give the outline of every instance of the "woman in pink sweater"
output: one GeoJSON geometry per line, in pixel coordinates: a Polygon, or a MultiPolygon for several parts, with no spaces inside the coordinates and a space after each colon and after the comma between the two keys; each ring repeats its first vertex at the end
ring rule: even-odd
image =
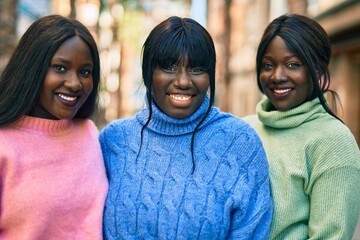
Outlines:
{"type": "Polygon", "coordinates": [[[0,226],[0,239],[20,239],[24,240],[37,239],[102,239],[102,222],[103,208],[108,186],[98,139],[98,130],[89,118],[95,109],[100,75],[99,57],[96,44],[89,31],[78,21],[55,15],[51,15],[39,19],[32,24],[22,37],[15,51],[1,76],[0,83],[0,226]]]}

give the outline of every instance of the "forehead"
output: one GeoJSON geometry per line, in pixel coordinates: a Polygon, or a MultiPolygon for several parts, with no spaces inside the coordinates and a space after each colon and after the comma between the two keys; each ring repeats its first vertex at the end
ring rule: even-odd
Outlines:
{"type": "Polygon", "coordinates": [[[87,43],[79,37],[78,36],[74,36],[74,37],[69,38],[62,43],[56,51],[52,57],[51,61],[59,61],[65,63],[70,63],[78,65],[94,65],[92,54],[89,47],[87,43]]]}
{"type": "Polygon", "coordinates": [[[291,52],[291,51],[284,40],[279,36],[275,36],[270,42],[266,49],[265,53],[268,53],[272,51],[284,51],[291,52]]]}
{"type": "Polygon", "coordinates": [[[271,40],[266,49],[263,56],[265,58],[290,58],[295,57],[300,58],[300,57],[296,52],[292,51],[290,47],[288,45],[281,37],[277,36],[271,40]]]}
{"type": "Polygon", "coordinates": [[[89,47],[86,42],[79,37],[78,36],[74,36],[64,41],[59,47],[53,56],[53,58],[60,58],[67,59],[71,58],[72,59],[74,58],[88,61],[92,61],[92,55],[89,47]]]}

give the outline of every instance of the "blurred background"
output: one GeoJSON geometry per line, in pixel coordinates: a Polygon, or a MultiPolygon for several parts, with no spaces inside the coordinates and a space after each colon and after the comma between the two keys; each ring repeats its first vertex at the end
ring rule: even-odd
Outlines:
{"type": "MultiPolygon", "coordinates": [[[[21,36],[31,23],[39,17],[53,13],[76,18],[89,28],[97,41],[101,58],[102,73],[99,112],[93,117],[99,129],[114,119],[132,117],[138,109],[143,107],[145,91],[141,76],[141,48],[145,39],[153,27],[171,15],[194,18],[208,29],[214,40],[217,52],[217,81],[216,104],[220,109],[241,117],[255,113],[255,105],[263,97],[257,89],[255,74],[255,60],[256,50],[263,31],[269,22],[280,15],[288,12],[304,14],[315,19],[324,27],[331,39],[333,52],[330,68],[332,79],[331,88],[339,94],[342,107],[339,107],[337,113],[351,130],[360,145],[360,138],[360,0],[0,0],[0,74],[21,36]]],[[[359,227],[353,239],[360,239],[360,231],[359,227]]]]}
{"type": "Polygon", "coordinates": [[[0,72],[1,72],[20,37],[33,21],[42,16],[54,13],[76,18],[89,28],[97,41],[101,57],[102,77],[99,112],[93,117],[99,129],[114,119],[133,116],[138,109],[143,107],[145,90],[141,76],[141,48],[145,39],[153,27],[171,15],[193,18],[207,28],[214,40],[217,52],[217,82],[216,105],[224,111],[230,112],[240,117],[255,113],[255,105],[263,97],[257,89],[255,74],[255,53],[263,31],[268,23],[276,17],[287,12],[298,13],[312,17],[322,25],[330,36],[333,48],[333,54],[330,66],[332,77],[332,89],[339,93],[342,106],[338,106],[337,113],[349,127],[360,144],[360,31],[360,0],[0,0],[0,72]]]}
{"type": "Polygon", "coordinates": [[[89,28],[97,41],[101,58],[102,74],[99,113],[93,117],[99,129],[114,119],[132,117],[138,109],[143,107],[145,90],[141,75],[141,48],[145,39],[153,27],[171,15],[193,18],[202,24],[211,34],[215,42],[217,54],[217,81],[216,104],[221,110],[230,112],[239,117],[255,113],[255,105],[263,97],[257,89],[255,74],[255,55],[262,33],[269,22],[280,15],[288,12],[304,14],[315,19],[324,27],[331,39],[333,53],[330,69],[332,76],[331,88],[339,93],[342,107],[335,110],[351,130],[359,144],[360,138],[360,0],[355,0],[0,0],[0,72],[1,72],[20,37],[33,21],[42,16],[54,13],[76,18],[89,28]]]}

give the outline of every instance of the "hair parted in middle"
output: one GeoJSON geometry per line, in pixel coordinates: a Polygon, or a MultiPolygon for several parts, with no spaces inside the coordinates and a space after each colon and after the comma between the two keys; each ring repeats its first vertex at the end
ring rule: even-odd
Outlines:
{"type": "Polygon", "coordinates": [[[85,102],[76,114],[74,118],[86,118],[90,117],[96,108],[100,78],[100,64],[98,51],[96,42],[87,28],[76,19],[67,18],[59,15],[49,15],[38,19],[29,27],[23,35],[2,74],[0,85],[0,126],[10,124],[14,122],[30,112],[37,103],[42,85],[48,70],[51,59],[62,43],[71,37],[78,36],[88,45],[92,56],[93,64],[93,69],[92,73],[93,79],[93,89],[85,102]]]}
{"type": "Polygon", "coordinates": [[[333,116],[341,121],[329,107],[323,94],[328,91],[337,96],[335,92],[329,90],[330,84],[330,75],[328,67],[331,55],[331,46],[329,38],[327,34],[320,24],[314,20],[305,16],[297,14],[284,14],[272,21],[267,27],[264,32],[257,50],[256,62],[257,84],[259,89],[263,94],[263,90],[260,83],[260,75],[262,64],[262,60],[268,46],[273,39],[277,36],[281,37],[291,51],[297,55],[304,63],[307,69],[313,88],[312,99],[317,97],[326,111],[333,116]]]}

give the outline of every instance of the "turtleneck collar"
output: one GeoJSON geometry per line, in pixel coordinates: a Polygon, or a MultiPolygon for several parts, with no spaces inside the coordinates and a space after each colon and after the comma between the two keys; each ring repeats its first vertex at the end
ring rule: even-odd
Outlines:
{"type": "Polygon", "coordinates": [[[73,123],[73,121],[64,119],[59,120],[55,120],[40,118],[29,116],[24,116],[13,125],[13,127],[22,129],[22,130],[38,132],[40,133],[54,135],[63,133],[69,131],[73,123]]]}
{"type": "MultiPolygon", "coordinates": [[[[207,110],[209,106],[210,102],[209,96],[206,95],[203,102],[197,110],[190,116],[186,118],[182,119],[177,119],[169,116],[160,110],[153,101],[152,106],[152,118],[147,128],[152,131],[160,133],[166,135],[172,135],[172,136],[185,134],[193,132],[198,123],[201,121],[207,110]]],[[[148,118],[149,111],[147,107],[139,112],[136,117],[143,126],[148,118]]],[[[218,109],[213,107],[209,114],[203,123],[206,124],[217,112],[218,114],[218,109]]],[[[146,103],[148,107],[148,102],[146,102],[146,103]]]]}
{"type": "Polygon", "coordinates": [[[319,117],[319,114],[327,114],[327,113],[321,104],[318,98],[306,102],[296,107],[286,111],[273,110],[270,100],[266,98],[257,104],[256,110],[259,120],[265,125],[269,127],[278,128],[293,128],[298,126],[305,122],[310,121],[314,119],[319,117]]]}

